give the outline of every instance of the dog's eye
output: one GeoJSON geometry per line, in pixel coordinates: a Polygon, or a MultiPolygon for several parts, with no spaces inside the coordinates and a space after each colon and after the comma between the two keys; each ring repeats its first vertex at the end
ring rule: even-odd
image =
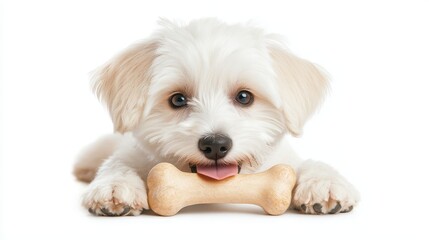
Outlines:
{"type": "Polygon", "coordinates": [[[250,91],[243,90],[239,92],[238,93],[235,99],[235,100],[242,105],[246,105],[247,106],[253,103],[254,98],[252,94],[252,93],[248,92],[250,91]]]}
{"type": "Polygon", "coordinates": [[[175,93],[177,94],[172,95],[169,100],[170,106],[173,108],[179,108],[183,107],[187,105],[187,99],[184,95],[180,93],[175,93]]]}

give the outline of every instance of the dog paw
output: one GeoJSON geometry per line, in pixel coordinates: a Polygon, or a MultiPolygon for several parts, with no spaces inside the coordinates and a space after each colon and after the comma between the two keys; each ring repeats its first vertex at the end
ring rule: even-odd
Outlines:
{"type": "Polygon", "coordinates": [[[144,209],[148,209],[147,196],[143,181],[140,178],[139,181],[114,181],[107,183],[99,183],[95,182],[91,183],[88,190],[84,196],[83,200],[83,204],[91,214],[102,216],[133,216],[140,215],[144,209]]]}
{"type": "Polygon", "coordinates": [[[302,213],[315,214],[333,214],[350,212],[357,203],[359,199],[359,195],[355,188],[347,180],[334,170],[325,164],[315,162],[313,167],[308,168],[308,166],[303,168],[298,176],[298,180],[294,192],[292,203],[294,208],[302,213]]]}

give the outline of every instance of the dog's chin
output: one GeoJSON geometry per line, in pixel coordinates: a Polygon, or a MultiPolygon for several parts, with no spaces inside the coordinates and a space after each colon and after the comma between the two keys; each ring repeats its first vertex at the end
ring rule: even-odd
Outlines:
{"type": "Polygon", "coordinates": [[[238,162],[230,163],[221,163],[221,161],[217,161],[212,164],[208,165],[198,164],[189,164],[191,171],[191,172],[200,174],[213,179],[220,180],[239,174],[241,170],[241,164],[237,163],[238,162]]]}

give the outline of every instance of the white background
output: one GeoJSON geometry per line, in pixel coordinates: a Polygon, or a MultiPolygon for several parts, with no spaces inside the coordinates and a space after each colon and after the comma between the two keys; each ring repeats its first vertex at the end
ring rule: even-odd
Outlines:
{"type": "Polygon", "coordinates": [[[142,239],[153,238],[160,239],[182,237],[204,239],[234,238],[271,239],[374,239],[396,237],[411,239],[428,239],[427,224],[428,220],[429,104],[429,5],[424,1],[252,1],[162,1],[24,1],[15,0],[2,3],[1,60],[1,139],[1,218],[0,239],[142,239]],[[245,22],[252,19],[267,30],[284,35],[291,50],[298,55],[321,65],[330,73],[332,80],[332,91],[323,108],[307,125],[304,136],[292,142],[302,156],[324,161],[335,166],[357,186],[362,196],[361,204],[348,214],[321,216],[300,215],[292,211],[278,217],[267,216],[257,207],[228,206],[190,207],[173,217],[159,217],[152,215],[116,218],[94,217],[80,206],[80,197],[86,185],[76,182],[71,174],[74,157],[83,146],[102,134],[110,132],[112,127],[107,113],[90,91],[88,81],[89,72],[129,44],[148,35],[157,27],[156,22],[159,17],[186,21],[201,17],[217,17],[228,22],[245,22]]]}

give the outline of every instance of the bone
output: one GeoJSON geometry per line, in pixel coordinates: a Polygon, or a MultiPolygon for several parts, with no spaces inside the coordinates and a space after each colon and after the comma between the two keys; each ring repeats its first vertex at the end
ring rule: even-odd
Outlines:
{"type": "Polygon", "coordinates": [[[267,214],[274,215],[279,215],[284,213],[289,207],[291,200],[291,193],[296,181],[296,176],[294,171],[291,167],[281,164],[274,166],[266,171],[254,174],[240,174],[221,180],[216,180],[205,177],[195,173],[187,173],[179,170],[171,164],[167,163],[160,163],[153,168],[150,172],[147,179],[149,205],[152,210],[159,215],[166,216],[170,216],[174,215],[184,207],[197,204],[227,203],[255,204],[262,207],[267,214]]]}

